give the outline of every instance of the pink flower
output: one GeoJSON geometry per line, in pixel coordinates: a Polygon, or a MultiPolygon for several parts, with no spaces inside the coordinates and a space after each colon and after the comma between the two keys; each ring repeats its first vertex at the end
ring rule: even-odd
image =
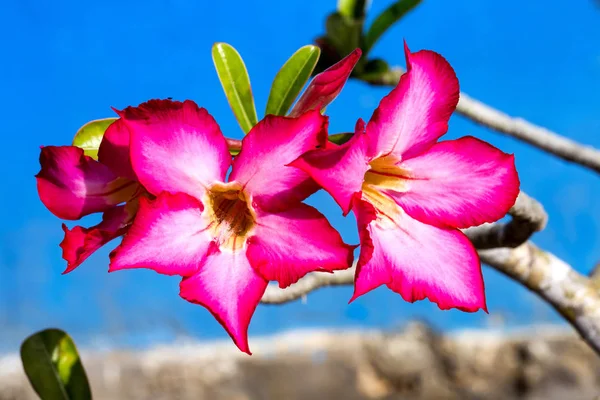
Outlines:
{"type": "Polygon", "coordinates": [[[163,274],[183,276],[179,293],[185,300],[205,306],[224,327],[241,350],[250,354],[247,335],[248,324],[270,280],[277,281],[282,288],[290,285],[311,271],[331,271],[348,268],[352,263],[354,246],[347,246],[321,213],[301,202],[320,187],[305,173],[287,165],[302,154],[325,144],[327,119],[317,111],[308,112],[297,118],[268,116],[256,125],[243,140],[241,152],[233,161],[228,151],[226,141],[214,119],[206,111],[190,101],[165,103],[140,115],[122,117],[130,133],[130,154],[133,171],[143,185],[156,199],[142,198],[137,216],[122,243],[111,256],[111,271],[130,268],[148,268],[163,274]],[[225,179],[231,165],[233,170],[225,179]]]}
{"type": "Polygon", "coordinates": [[[306,172],[330,193],[346,214],[352,209],[356,215],[361,241],[361,253],[358,261],[352,300],[384,284],[410,302],[427,298],[443,309],[456,308],[466,311],[486,310],[484,287],[478,255],[467,237],[459,229],[501,219],[514,203],[519,191],[519,183],[513,157],[474,137],[436,142],[447,131],[448,121],[458,102],[459,86],[454,71],[443,57],[431,51],[410,52],[406,46],[407,72],[390,94],[383,99],[366,126],[360,119],[355,134],[346,144],[308,152],[292,164],[306,172]]]}
{"type": "MultiPolygon", "coordinates": [[[[63,250],[63,257],[67,262],[65,273],[71,272],[102,246],[127,232],[137,212],[140,196],[149,196],[144,188],[138,183],[129,159],[129,133],[121,117],[109,126],[104,135],[100,147],[97,161],[85,155],[83,150],[74,146],[50,146],[42,147],[40,157],[41,171],[36,175],[38,193],[43,204],[55,215],[64,220],[77,220],[87,215],[102,212],[102,222],[90,228],[86,228],[79,226],[69,229],[63,223],[64,239],[60,245],[63,250]]],[[[137,107],[129,107],[122,111],[116,111],[121,116],[126,115],[135,116],[161,104],[161,100],[152,100],[137,107]]]]}

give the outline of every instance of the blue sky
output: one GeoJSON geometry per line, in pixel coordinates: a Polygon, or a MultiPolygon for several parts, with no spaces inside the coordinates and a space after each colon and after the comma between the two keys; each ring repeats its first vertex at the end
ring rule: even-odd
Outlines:
{"type": "MultiPolygon", "coordinates": [[[[111,116],[110,106],[120,108],[154,98],[193,99],[213,114],[228,137],[242,136],[214,73],[209,49],[216,40],[234,44],[247,63],[259,112],[263,111],[272,78],[290,54],[322,32],[326,14],[335,8],[335,0],[244,1],[148,0],[85,2],[70,0],[22,0],[0,4],[0,48],[4,57],[0,66],[2,153],[0,168],[4,187],[0,201],[0,341],[2,350],[16,350],[21,336],[51,325],[69,330],[79,342],[98,343],[102,337],[141,345],[186,334],[200,339],[227,337],[205,309],[187,303],[178,297],[178,280],[142,270],[106,274],[108,249],[99,252],[75,272],[61,277],[64,265],[58,244],[62,239],[61,223],[41,205],[34,186],[40,145],[68,144],[77,128],[90,119],[111,116]]],[[[510,114],[519,116],[600,149],[600,8],[590,0],[565,3],[544,1],[462,2],[427,0],[377,43],[372,55],[403,65],[402,40],[406,39],[412,51],[427,47],[443,54],[455,68],[463,91],[510,114]]],[[[474,135],[516,155],[523,189],[542,202],[551,216],[548,228],[534,239],[585,273],[600,259],[600,182],[597,175],[549,156],[537,150],[453,116],[448,137],[474,135]]],[[[424,319],[443,329],[488,325],[492,321],[482,313],[441,312],[427,302],[406,305],[400,297],[382,288],[347,306],[351,288],[335,288],[310,294],[307,303],[259,307],[249,330],[252,336],[291,328],[322,326],[394,327],[411,318],[424,319]]],[[[490,313],[510,325],[538,321],[557,321],[553,312],[523,289],[488,268],[484,268],[490,313]]],[[[350,130],[358,117],[367,119],[387,90],[351,82],[329,109],[331,132],[350,130]]],[[[323,209],[348,242],[357,243],[353,217],[345,219],[327,195],[320,193],[309,201],[323,209]]],[[[374,0],[369,19],[391,3],[386,0],[374,0]]]]}

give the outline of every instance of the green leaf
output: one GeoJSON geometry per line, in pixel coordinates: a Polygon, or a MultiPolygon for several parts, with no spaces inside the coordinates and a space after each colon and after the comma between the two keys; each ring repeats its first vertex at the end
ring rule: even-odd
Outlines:
{"type": "Polygon", "coordinates": [[[267,103],[265,114],[281,115],[285,115],[297,97],[308,80],[318,61],[320,55],[320,51],[319,47],[312,45],[307,45],[296,51],[286,62],[278,72],[273,82],[267,103]]]}
{"type": "Polygon", "coordinates": [[[354,135],[353,133],[338,133],[340,134],[335,134],[328,136],[328,140],[333,143],[340,145],[345,143],[349,141],[354,135]]]}
{"type": "Polygon", "coordinates": [[[84,154],[97,160],[99,146],[106,130],[117,118],[106,118],[91,121],[82,126],[76,133],[72,143],[73,145],[81,148],[84,150],[84,154]]]}
{"type": "Polygon", "coordinates": [[[418,5],[422,0],[399,0],[385,10],[377,17],[368,30],[365,36],[363,49],[366,56],[368,52],[382,35],[394,24],[398,21],[406,14],[418,5]]]}
{"type": "Polygon", "coordinates": [[[34,334],[27,338],[21,346],[21,358],[25,372],[33,388],[42,400],[91,400],[92,396],[86,374],[75,345],[70,337],[63,331],[56,329],[47,329],[34,334]]]}
{"type": "Polygon", "coordinates": [[[337,9],[339,13],[347,18],[356,19],[364,18],[366,11],[369,6],[370,0],[338,0],[338,4],[337,9]]]}
{"type": "Polygon", "coordinates": [[[237,51],[230,45],[225,43],[214,43],[212,50],[212,58],[219,78],[229,103],[240,126],[245,133],[248,133],[253,126],[257,124],[257,116],[248,73],[241,57],[237,51]]]}
{"type": "Polygon", "coordinates": [[[326,20],[326,28],[327,38],[341,57],[343,57],[350,53],[355,49],[360,47],[361,34],[362,30],[362,22],[353,20],[344,16],[339,13],[331,13],[326,20]]]}

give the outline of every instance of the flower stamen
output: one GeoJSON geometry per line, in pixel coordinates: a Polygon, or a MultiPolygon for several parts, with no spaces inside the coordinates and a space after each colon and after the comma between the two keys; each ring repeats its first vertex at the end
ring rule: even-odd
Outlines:
{"type": "Polygon", "coordinates": [[[204,201],[208,208],[208,214],[211,221],[211,227],[215,240],[220,248],[224,248],[232,250],[245,246],[247,238],[249,237],[255,224],[255,213],[249,201],[249,198],[237,182],[213,184],[207,193],[207,201],[204,201]]]}

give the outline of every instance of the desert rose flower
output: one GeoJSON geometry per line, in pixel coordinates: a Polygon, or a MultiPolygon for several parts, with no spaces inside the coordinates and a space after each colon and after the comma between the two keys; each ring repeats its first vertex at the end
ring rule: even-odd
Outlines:
{"type": "Polygon", "coordinates": [[[410,302],[427,298],[436,303],[441,309],[458,308],[465,311],[486,310],[483,280],[478,256],[472,244],[459,229],[497,220],[503,217],[514,203],[519,192],[519,181],[513,157],[478,139],[470,137],[438,142],[439,138],[446,133],[449,119],[459,100],[459,84],[453,69],[443,57],[431,51],[410,52],[405,45],[407,70],[396,87],[383,99],[367,124],[359,120],[355,134],[346,144],[310,151],[291,164],[306,172],[330,193],[346,214],[352,209],[356,216],[361,240],[361,251],[356,270],[354,294],[352,300],[384,284],[410,302]]]}
{"type": "Polygon", "coordinates": [[[312,271],[331,271],[349,268],[353,258],[353,247],[344,244],[339,234],[319,211],[301,202],[320,187],[304,172],[287,165],[305,152],[325,145],[327,120],[318,110],[305,113],[296,118],[268,116],[257,124],[243,140],[241,153],[232,161],[225,139],[215,121],[206,110],[189,101],[181,102],[166,102],[142,115],[122,117],[130,135],[130,156],[134,174],[155,199],[142,198],[136,218],[120,246],[112,254],[111,271],[132,268],[148,268],[163,274],[183,276],[179,294],[187,300],[205,306],[224,327],[241,350],[250,354],[247,333],[248,325],[269,281],[277,281],[280,287],[286,287],[312,271]]]}

